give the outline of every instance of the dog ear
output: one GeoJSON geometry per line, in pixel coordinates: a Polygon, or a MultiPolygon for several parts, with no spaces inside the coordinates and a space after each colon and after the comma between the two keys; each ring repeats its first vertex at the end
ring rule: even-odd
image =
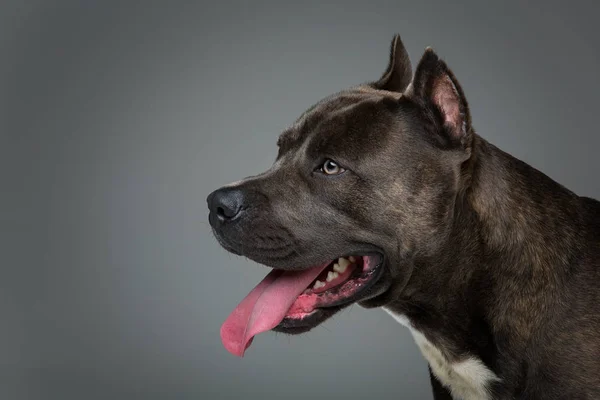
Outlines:
{"type": "Polygon", "coordinates": [[[393,38],[390,50],[389,64],[385,72],[380,79],[372,84],[373,87],[377,89],[403,93],[412,80],[412,68],[410,59],[406,49],[398,33],[393,38]]]}
{"type": "Polygon", "coordinates": [[[431,48],[427,48],[416,69],[414,79],[411,86],[406,94],[421,102],[434,113],[447,135],[452,142],[460,142],[464,147],[469,147],[472,135],[471,119],[467,101],[462,89],[453,73],[431,48]]]}

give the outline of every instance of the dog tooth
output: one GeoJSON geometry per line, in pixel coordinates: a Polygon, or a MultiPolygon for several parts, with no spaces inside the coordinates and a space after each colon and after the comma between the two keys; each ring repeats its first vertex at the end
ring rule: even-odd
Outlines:
{"type": "Polygon", "coordinates": [[[329,271],[327,277],[327,282],[330,282],[335,279],[340,275],[336,272],[329,271]]]}
{"type": "Polygon", "coordinates": [[[325,283],[318,280],[317,280],[313,286],[314,289],[318,289],[324,287],[326,284],[325,283]]]}
{"type": "Polygon", "coordinates": [[[351,256],[350,255],[349,260],[351,263],[355,263],[356,262],[356,258],[353,256],[351,256]]]}
{"type": "Polygon", "coordinates": [[[340,266],[345,272],[345,270],[351,263],[351,261],[347,259],[342,257],[341,259],[340,257],[338,261],[340,266]]]}
{"type": "Polygon", "coordinates": [[[333,267],[333,270],[341,274],[345,272],[347,268],[347,265],[339,264],[335,263],[333,267]]]}

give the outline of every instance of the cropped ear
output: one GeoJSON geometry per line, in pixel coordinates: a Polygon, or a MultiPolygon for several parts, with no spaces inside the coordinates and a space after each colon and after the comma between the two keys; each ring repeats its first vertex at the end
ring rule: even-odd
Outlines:
{"type": "Polygon", "coordinates": [[[403,93],[412,80],[412,68],[410,58],[398,33],[393,38],[391,45],[389,63],[385,72],[379,80],[370,84],[377,89],[403,93]]]}
{"type": "Polygon", "coordinates": [[[427,48],[416,69],[415,76],[408,94],[421,102],[434,113],[448,138],[455,143],[459,142],[465,147],[470,147],[472,135],[471,119],[467,101],[462,89],[453,73],[431,48],[427,48]]]}

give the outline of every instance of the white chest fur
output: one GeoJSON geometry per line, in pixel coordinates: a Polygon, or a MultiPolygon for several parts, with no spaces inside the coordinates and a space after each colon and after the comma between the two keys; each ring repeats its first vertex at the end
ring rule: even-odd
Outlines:
{"type": "Polygon", "coordinates": [[[489,384],[493,381],[498,380],[498,377],[490,370],[477,358],[470,358],[457,362],[452,362],[448,361],[441,351],[428,341],[426,337],[412,327],[409,320],[403,315],[397,315],[385,308],[382,308],[401,324],[409,328],[414,338],[424,357],[430,365],[431,369],[440,382],[450,390],[454,399],[459,400],[485,400],[490,399],[490,395],[488,391],[489,384]]]}

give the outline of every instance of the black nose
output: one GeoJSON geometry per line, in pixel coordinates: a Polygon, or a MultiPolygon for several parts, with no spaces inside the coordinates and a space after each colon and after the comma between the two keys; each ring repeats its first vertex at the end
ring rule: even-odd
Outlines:
{"type": "Polygon", "coordinates": [[[243,192],[236,188],[222,188],[215,191],[208,196],[207,201],[211,216],[210,221],[212,224],[217,219],[220,223],[231,221],[239,217],[245,208],[245,197],[243,192]]]}

